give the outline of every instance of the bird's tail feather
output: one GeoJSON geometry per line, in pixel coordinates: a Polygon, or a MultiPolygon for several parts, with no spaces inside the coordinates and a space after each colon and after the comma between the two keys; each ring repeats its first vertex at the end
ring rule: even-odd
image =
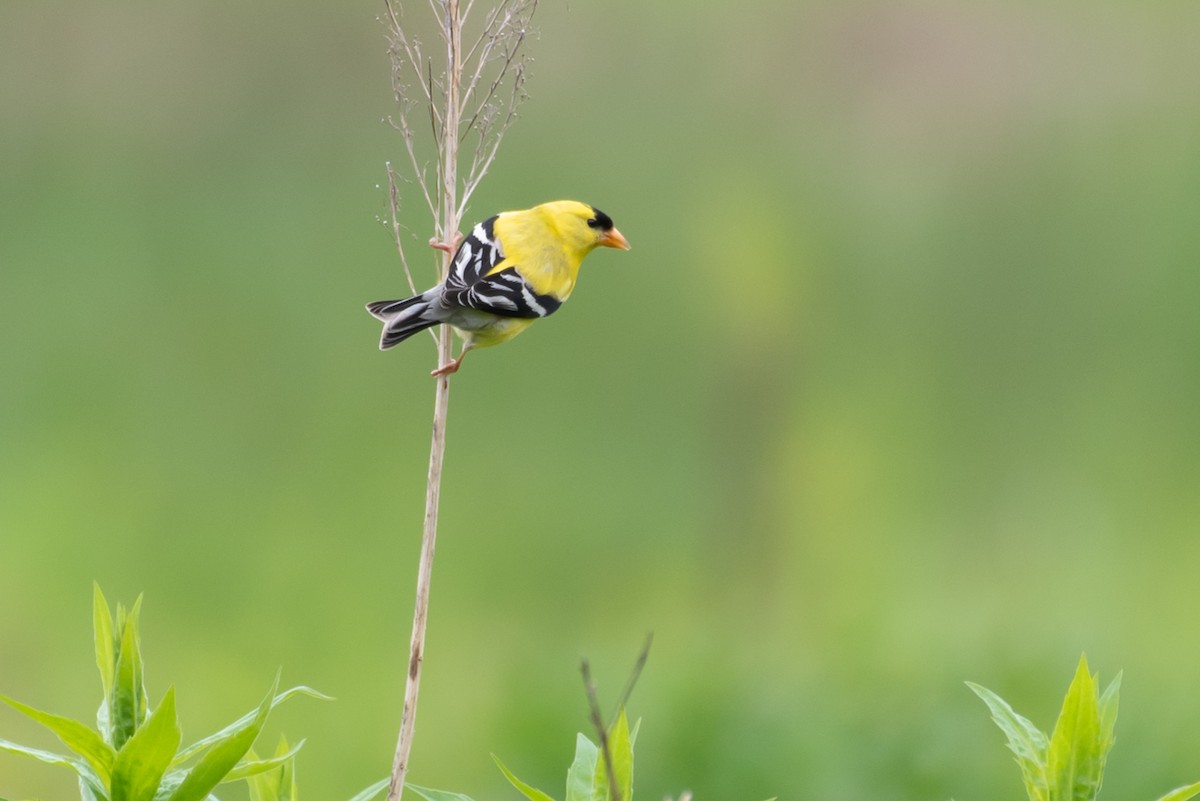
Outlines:
{"type": "Polygon", "coordinates": [[[384,326],[380,342],[380,350],[387,350],[415,334],[442,321],[432,316],[429,293],[424,293],[407,299],[369,302],[366,306],[369,313],[384,322],[384,326]]]}

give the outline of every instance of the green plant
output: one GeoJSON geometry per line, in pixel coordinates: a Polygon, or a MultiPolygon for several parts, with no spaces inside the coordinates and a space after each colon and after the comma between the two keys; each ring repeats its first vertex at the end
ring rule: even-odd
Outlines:
{"type": "MultiPolygon", "coordinates": [[[[582,733],[577,733],[575,754],[567,773],[564,801],[632,801],[633,789],[634,748],[640,721],[630,728],[625,710],[621,707],[613,724],[606,730],[600,729],[600,744],[595,743],[582,733]]],[[[492,758],[511,785],[530,801],[556,801],[553,797],[518,778],[494,753],[492,758]]],[[[408,782],[407,787],[427,801],[473,801],[467,795],[417,786],[408,782]]],[[[679,796],[679,801],[691,801],[691,793],[686,791],[679,796]]]]}
{"type": "Polygon", "coordinates": [[[98,585],[94,587],[93,611],[96,658],[103,690],[95,731],[80,721],[44,712],[0,694],[0,700],[49,729],[74,754],[66,756],[0,739],[0,750],[74,770],[78,778],[82,801],[204,801],[217,785],[247,779],[253,801],[296,801],[292,763],[303,742],[289,748],[284,741],[271,758],[259,759],[250,750],[272,709],[298,693],[324,699],[328,697],[302,685],[277,693],[278,675],[258,707],[219,731],[180,749],[182,735],[176,712],[174,687],[168,688],[157,707],[151,708],[144,682],[138,622],[142,597],[127,611],[118,604],[115,620],[98,585]]]}
{"type": "MultiPolygon", "coordinates": [[[[1075,676],[1069,688],[1053,732],[1049,736],[1017,712],[997,694],[977,684],[967,682],[968,687],[981,698],[990,710],[992,719],[1003,732],[1021,770],[1029,801],[1094,801],[1101,787],[1107,758],[1113,744],[1121,677],[1120,673],[1101,694],[1098,687],[1098,677],[1090,674],[1085,656],[1081,656],[1075,676]]],[[[1200,793],[1200,782],[1174,789],[1158,801],[1187,801],[1200,793]]]]}
{"type": "MultiPolygon", "coordinates": [[[[293,759],[288,759],[271,769],[246,778],[251,801],[298,801],[298,796],[293,759]]],[[[281,737],[275,752],[276,757],[288,755],[291,751],[285,738],[281,737]]],[[[252,749],[246,756],[252,760],[258,760],[257,754],[252,749]]]]}
{"type": "MultiPolygon", "coordinates": [[[[631,730],[624,710],[622,708],[606,736],[607,753],[611,760],[611,772],[606,764],[605,751],[580,732],[577,736],[575,755],[567,774],[565,801],[607,801],[611,798],[627,801],[632,797],[633,763],[633,748],[636,740],[638,724],[631,730]],[[609,773],[615,778],[614,786],[610,788],[609,773]]],[[[494,754],[493,759],[510,783],[531,801],[553,801],[551,796],[519,780],[494,754]]]]}
{"type": "MultiPolygon", "coordinates": [[[[621,709],[606,738],[616,783],[615,792],[609,783],[609,771],[601,748],[581,733],[577,735],[575,755],[567,774],[565,801],[609,801],[613,799],[632,799],[633,751],[638,726],[630,729],[625,712],[621,709]]],[[[508,781],[530,801],[555,801],[551,796],[518,779],[494,754],[493,759],[508,781]]],[[[468,796],[419,786],[408,782],[407,787],[428,801],[472,801],[468,796]]]]}
{"type": "MultiPolygon", "coordinates": [[[[295,778],[294,759],[288,759],[261,773],[247,777],[250,801],[298,801],[298,793],[295,778]]],[[[383,779],[371,785],[353,797],[350,801],[370,801],[387,788],[390,779],[383,779]]],[[[282,736],[275,752],[276,757],[291,753],[286,740],[282,736]]],[[[252,750],[248,755],[251,760],[258,760],[252,750]]]]}

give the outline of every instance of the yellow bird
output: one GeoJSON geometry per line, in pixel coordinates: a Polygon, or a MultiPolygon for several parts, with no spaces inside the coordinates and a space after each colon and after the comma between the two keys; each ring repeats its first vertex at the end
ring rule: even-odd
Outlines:
{"type": "MultiPolygon", "coordinates": [[[[587,204],[574,201],[554,201],[525,210],[503,212],[476,224],[455,251],[446,280],[421,294],[401,300],[378,301],[367,304],[367,311],[385,323],[379,347],[386,350],[424,329],[443,323],[451,325],[464,340],[459,357],[431,373],[439,377],[456,372],[469,350],[497,345],[518,335],[536,320],[554,313],[572,294],[583,258],[599,245],[627,250],[631,247],[609,216],[587,204]]],[[[454,246],[434,244],[448,250],[454,246]]]]}

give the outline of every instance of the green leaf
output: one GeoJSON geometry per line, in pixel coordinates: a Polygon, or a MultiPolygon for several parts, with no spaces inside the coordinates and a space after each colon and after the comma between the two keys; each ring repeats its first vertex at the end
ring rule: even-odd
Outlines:
{"type": "Polygon", "coordinates": [[[111,784],[112,801],[150,801],[154,798],[164,775],[179,746],[181,734],[176,712],[173,687],[168,690],[159,706],[134,733],[117,753],[111,784]]]}
{"type": "MultiPolygon", "coordinates": [[[[164,776],[154,797],[154,801],[167,801],[181,784],[186,775],[186,771],[169,770],[164,776]]],[[[209,801],[216,801],[216,799],[209,799],[209,801]]]]}
{"type": "Polygon", "coordinates": [[[99,801],[108,801],[108,796],[104,784],[84,760],[57,754],[25,746],[0,739],[0,750],[35,759],[47,764],[64,766],[72,769],[78,775],[81,785],[81,789],[91,793],[99,801]]]}
{"type": "MultiPolygon", "coordinates": [[[[623,801],[631,801],[633,786],[633,759],[632,740],[627,718],[624,708],[622,708],[608,735],[608,743],[613,765],[613,771],[619,791],[619,798],[623,801]]],[[[607,773],[605,772],[605,788],[607,791],[607,773]]]]}
{"type": "Polygon", "coordinates": [[[96,659],[101,678],[104,698],[111,697],[115,670],[115,657],[112,614],[98,583],[94,582],[93,603],[93,619],[96,659]]]}
{"type": "Polygon", "coordinates": [[[91,783],[82,777],[78,777],[78,784],[81,801],[108,801],[107,791],[103,788],[91,783]]]}
{"type": "Polygon", "coordinates": [[[1188,801],[1200,793],[1200,781],[1196,783],[1180,787],[1173,790],[1161,797],[1158,801],[1188,801]]]}
{"type": "MultiPolygon", "coordinates": [[[[612,772],[617,785],[617,797],[624,801],[630,801],[632,790],[632,779],[633,759],[631,737],[625,713],[623,707],[619,712],[618,717],[607,734],[607,745],[612,764],[612,772]]],[[[610,797],[608,767],[602,752],[600,752],[594,771],[592,790],[592,801],[609,801],[610,797]]]]}
{"type": "Polygon", "coordinates": [[[1031,801],[1049,801],[1049,784],[1047,776],[1047,759],[1048,741],[1045,734],[1034,726],[1030,721],[1015,712],[999,695],[975,683],[967,682],[967,686],[987,705],[993,720],[1005,735],[1009,749],[1015,754],[1015,758],[1021,770],[1027,793],[1031,801]]]}
{"type": "Polygon", "coordinates": [[[293,748],[281,754],[265,759],[258,759],[250,758],[240,762],[222,779],[220,783],[228,783],[259,775],[288,764],[304,744],[303,739],[293,748]]]}
{"type": "Polygon", "coordinates": [[[86,763],[80,760],[46,751],[25,746],[5,740],[0,739],[0,750],[36,759],[48,764],[65,766],[74,768],[81,767],[86,768],[86,763]]]}
{"type": "Polygon", "coordinates": [[[106,696],[102,699],[96,715],[97,728],[106,744],[111,748],[111,744],[113,740],[113,735],[109,705],[110,698],[106,696]]]}
{"type": "MultiPolygon", "coordinates": [[[[298,801],[298,788],[295,775],[295,761],[294,757],[283,764],[279,767],[279,783],[280,787],[279,794],[281,801],[298,801]]],[[[277,756],[289,752],[288,744],[285,738],[281,736],[276,752],[277,756]]],[[[296,750],[304,744],[302,740],[296,750]]]]}
{"type": "Polygon", "coordinates": [[[508,781],[520,792],[532,801],[555,801],[552,797],[545,793],[525,783],[516,777],[503,763],[496,754],[492,754],[492,758],[508,781]]]}
{"type": "Polygon", "coordinates": [[[1069,688],[1049,743],[1047,759],[1047,771],[1051,785],[1050,801],[1092,801],[1100,788],[1105,752],[1101,751],[1102,741],[1096,683],[1088,668],[1086,657],[1081,657],[1075,676],[1069,688]]]}
{"type": "Polygon", "coordinates": [[[1118,673],[1101,696],[1099,700],[1100,749],[1102,754],[1102,766],[1115,741],[1114,729],[1117,717],[1122,673],[1118,673]]]}
{"type": "Polygon", "coordinates": [[[116,655],[112,614],[98,584],[94,582],[93,605],[93,623],[97,666],[101,676],[103,694],[97,714],[97,728],[105,742],[111,746],[113,742],[112,718],[110,708],[114,685],[116,655]]]}
{"type": "Polygon", "coordinates": [[[203,801],[217,784],[232,770],[251,748],[273,706],[273,702],[279,679],[278,674],[270,690],[259,706],[250,722],[229,732],[213,743],[195,765],[190,768],[179,785],[169,796],[169,801],[203,801]]]}
{"type": "Polygon", "coordinates": [[[390,783],[390,778],[385,778],[369,786],[348,800],[351,801],[370,801],[374,798],[381,792],[389,787],[390,783]]]}
{"type": "Polygon", "coordinates": [[[120,646],[116,658],[115,682],[108,711],[112,730],[112,746],[119,751],[145,719],[147,702],[143,679],[143,665],[140,650],[140,637],[138,631],[138,620],[142,599],[139,595],[127,617],[118,605],[118,621],[120,646]]]}
{"type": "Polygon", "coordinates": [[[410,789],[428,801],[473,801],[467,796],[459,793],[455,793],[428,788],[423,787],[406,782],[405,788],[410,789]]]}
{"type": "MultiPolygon", "coordinates": [[[[210,747],[226,738],[233,732],[238,730],[251,723],[260,711],[256,709],[249,712],[230,725],[219,731],[192,744],[180,752],[173,761],[172,766],[178,766],[210,747]]],[[[273,709],[287,700],[297,695],[302,694],[322,700],[332,700],[331,697],[306,686],[295,686],[279,694],[272,700],[270,708],[273,709]]]]}
{"type": "Polygon", "coordinates": [[[580,732],[577,736],[576,750],[572,764],[568,770],[565,801],[592,801],[593,796],[595,772],[598,764],[602,760],[599,754],[599,748],[580,732]]]}
{"type": "Polygon", "coordinates": [[[51,730],[63,744],[85,759],[102,781],[107,784],[111,775],[115,752],[98,734],[81,722],[35,709],[0,694],[0,700],[51,730]]]}
{"type": "MultiPolygon", "coordinates": [[[[275,752],[275,758],[284,758],[277,768],[247,776],[246,781],[249,789],[250,801],[296,801],[297,795],[293,772],[293,758],[300,745],[290,750],[286,738],[281,736],[275,752]]],[[[252,749],[247,756],[250,761],[260,761],[252,749]]]]}
{"type": "MultiPolygon", "coordinates": [[[[279,801],[281,794],[281,777],[282,771],[270,771],[247,777],[247,784],[250,801],[279,801]]],[[[258,758],[252,748],[247,755],[248,759],[254,760],[258,758]]]]}

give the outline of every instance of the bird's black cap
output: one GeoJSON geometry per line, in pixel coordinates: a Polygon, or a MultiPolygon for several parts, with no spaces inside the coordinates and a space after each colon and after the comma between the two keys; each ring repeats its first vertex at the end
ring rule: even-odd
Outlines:
{"type": "Polygon", "coordinates": [[[595,216],[587,221],[588,227],[597,228],[603,231],[608,231],[614,228],[613,220],[608,215],[592,206],[592,209],[595,216]]]}

